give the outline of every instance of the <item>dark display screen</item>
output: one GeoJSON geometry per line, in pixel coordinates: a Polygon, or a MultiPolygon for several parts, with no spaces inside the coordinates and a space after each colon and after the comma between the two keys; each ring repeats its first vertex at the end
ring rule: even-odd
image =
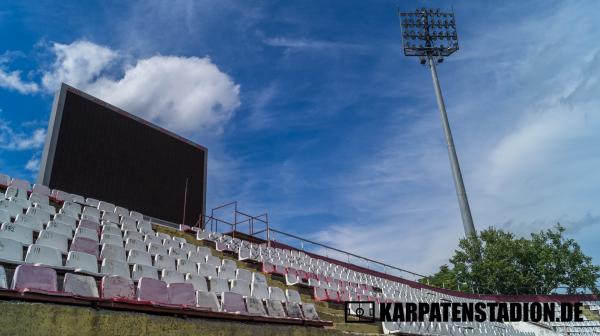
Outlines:
{"type": "Polygon", "coordinates": [[[68,86],[63,85],[54,107],[45,151],[40,180],[51,188],[107,201],[150,216],[175,223],[182,223],[185,203],[185,224],[195,224],[205,207],[206,169],[207,149],[197,145],[68,86]]]}

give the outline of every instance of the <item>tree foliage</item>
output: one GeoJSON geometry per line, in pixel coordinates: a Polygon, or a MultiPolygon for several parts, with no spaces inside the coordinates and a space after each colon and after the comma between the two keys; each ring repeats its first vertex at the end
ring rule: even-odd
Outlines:
{"type": "Polygon", "coordinates": [[[531,234],[530,238],[517,238],[513,234],[492,227],[477,234],[460,240],[459,247],[450,261],[452,268],[444,264],[435,275],[421,280],[434,286],[493,294],[548,294],[559,288],[563,288],[568,294],[584,289],[597,293],[596,282],[600,276],[600,267],[592,264],[592,259],[584,254],[577,242],[564,236],[565,228],[558,223],[554,228],[531,234]]]}

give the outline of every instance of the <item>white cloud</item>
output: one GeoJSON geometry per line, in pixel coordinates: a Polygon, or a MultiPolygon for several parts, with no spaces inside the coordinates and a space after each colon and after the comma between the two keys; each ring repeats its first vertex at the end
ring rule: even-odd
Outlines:
{"type": "Polygon", "coordinates": [[[29,134],[17,131],[12,128],[9,123],[3,120],[0,120],[0,150],[19,151],[37,149],[41,148],[43,146],[45,139],[45,129],[35,129],[29,134]]]}
{"type": "Polygon", "coordinates": [[[97,79],[100,74],[107,69],[108,65],[118,57],[118,53],[106,47],[94,44],[88,41],[77,41],[70,44],[53,43],[51,50],[55,56],[55,60],[50,69],[45,71],[41,81],[44,88],[48,90],[53,91],[57,89],[61,82],[65,82],[78,88],[84,89],[97,79]]]}
{"type": "Polygon", "coordinates": [[[26,162],[25,169],[33,173],[37,173],[39,169],[40,161],[39,157],[32,157],[27,163],[26,162]]]}
{"type": "Polygon", "coordinates": [[[87,41],[77,41],[70,44],[54,44],[52,50],[56,57],[55,63],[42,76],[42,85],[49,91],[55,90],[62,81],[66,83],[173,131],[188,134],[199,131],[209,131],[206,133],[220,133],[227,122],[232,118],[236,110],[240,106],[239,87],[228,75],[224,73],[208,58],[168,56],[155,56],[135,61],[130,66],[123,66],[125,58],[121,53],[87,41]],[[116,72],[113,78],[108,75],[116,72]]]}
{"type": "Polygon", "coordinates": [[[348,43],[337,41],[332,41],[309,39],[297,39],[282,37],[277,37],[273,38],[268,38],[263,41],[266,45],[285,48],[288,50],[329,50],[327,51],[336,50],[354,50],[359,51],[365,49],[365,46],[357,44],[348,43]]]}
{"type": "Polygon", "coordinates": [[[33,82],[27,82],[21,79],[21,71],[8,71],[2,68],[2,63],[0,60],[0,87],[12,90],[18,91],[19,93],[26,94],[38,92],[39,88],[37,84],[33,82]]]}

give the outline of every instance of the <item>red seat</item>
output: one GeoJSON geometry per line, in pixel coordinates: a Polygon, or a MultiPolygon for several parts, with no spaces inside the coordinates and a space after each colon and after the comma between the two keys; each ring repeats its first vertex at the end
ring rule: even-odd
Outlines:
{"type": "Polygon", "coordinates": [[[54,269],[42,266],[26,265],[27,264],[17,266],[13,278],[11,289],[23,292],[36,292],[48,294],[58,294],[57,275],[54,269]]]}
{"type": "Polygon", "coordinates": [[[297,270],[297,275],[301,280],[305,282],[308,281],[309,277],[309,273],[306,272],[302,270],[297,270]]]}
{"type": "Polygon", "coordinates": [[[311,272],[308,272],[307,275],[307,282],[309,278],[310,279],[313,279],[318,280],[318,279],[317,275],[311,272]]]}
{"type": "Polygon", "coordinates": [[[262,269],[261,269],[263,273],[269,273],[269,274],[274,272],[275,270],[275,265],[272,264],[268,262],[263,262],[262,265],[262,269]]]}
{"type": "Polygon", "coordinates": [[[92,239],[81,237],[75,237],[71,244],[70,251],[76,251],[86,253],[93,255],[98,259],[99,252],[98,247],[98,243],[92,239]]]}
{"type": "Polygon", "coordinates": [[[103,276],[101,283],[101,298],[107,299],[118,300],[135,300],[135,287],[133,281],[129,279],[119,276],[114,275],[112,276],[103,276]]]}
{"type": "Polygon", "coordinates": [[[143,277],[138,280],[137,297],[138,301],[147,301],[153,304],[169,304],[169,299],[168,288],[166,282],[147,277],[143,277]]]}
{"type": "Polygon", "coordinates": [[[222,310],[227,312],[234,313],[240,313],[247,314],[247,309],[242,295],[236,293],[230,292],[223,292],[221,298],[222,306],[222,310]]]}
{"type": "Polygon", "coordinates": [[[326,292],[327,300],[330,301],[335,302],[339,302],[340,300],[340,296],[338,291],[329,289],[326,289],[325,292],[326,292]]]}
{"type": "Polygon", "coordinates": [[[168,291],[169,303],[174,305],[191,306],[196,306],[196,295],[193,284],[189,283],[172,283],[168,285],[168,291]]]}
{"type": "Polygon", "coordinates": [[[327,294],[326,289],[318,287],[313,287],[313,299],[316,301],[328,301],[329,298],[328,298],[327,294]]]}
{"type": "Polygon", "coordinates": [[[274,269],[273,273],[281,275],[285,275],[286,273],[286,267],[281,265],[274,265],[274,269]]]}
{"type": "Polygon", "coordinates": [[[84,219],[79,222],[79,226],[77,227],[80,227],[92,229],[97,231],[100,232],[100,225],[97,223],[87,220],[84,219]]]}

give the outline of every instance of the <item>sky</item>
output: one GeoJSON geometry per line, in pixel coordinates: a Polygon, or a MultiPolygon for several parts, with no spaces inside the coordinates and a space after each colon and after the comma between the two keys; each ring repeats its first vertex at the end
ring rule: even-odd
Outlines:
{"type": "Polygon", "coordinates": [[[63,81],[209,148],[207,209],[236,199],[243,211],[256,214],[268,212],[272,227],[415,272],[430,273],[448,261],[464,233],[428,67],[403,54],[396,8],[408,11],[425,6],[455,11],[461,49],[437,67],[476,228],[498,227],[522,236],[561,223],[598,265],[600,259],[600,45],[594,32],[600,31],[600,1],[360,1],[356,0],[318,1],[42,1],[1,1],[0,13],[0,173],[36,181],[54,91],[63,81]]]}

